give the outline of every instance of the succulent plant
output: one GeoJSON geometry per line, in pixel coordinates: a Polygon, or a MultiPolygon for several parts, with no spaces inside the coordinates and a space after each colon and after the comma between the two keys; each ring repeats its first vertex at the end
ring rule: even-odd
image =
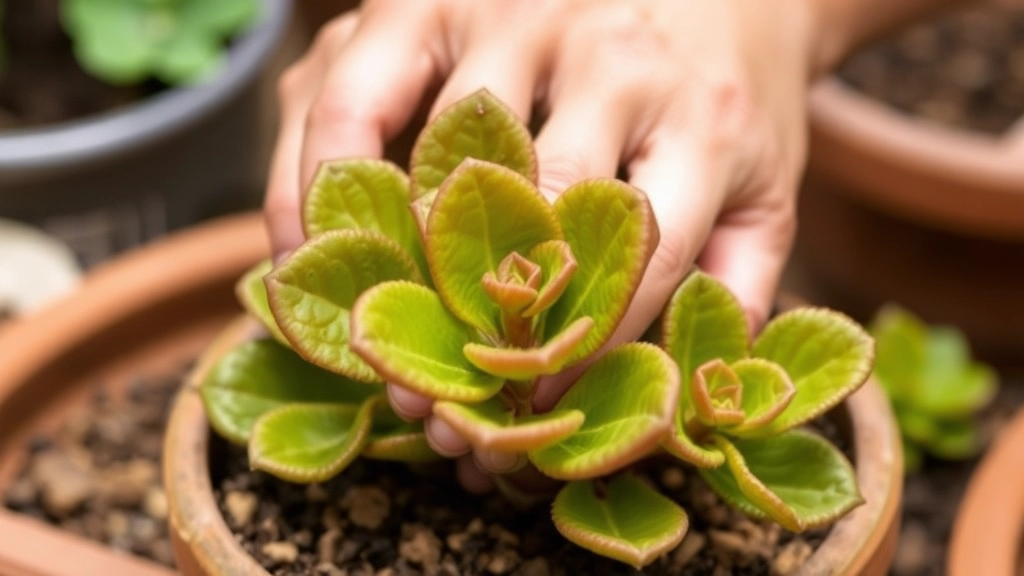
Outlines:
{"type": "Polygon", "coordinates": [[[196,83],[208,77],[223,63],[226,42],[254,20],[259,10],[259,0],[61,0],[61,18],[65,30],[72,39],[76,58],[88,73],[110,84],[133,84],[153,77],[169,85],[196,83]]]}
{"type": "Polygon", "coordinates": [[[251,465],[292,481],[315,482],[336,474],[357,456],[413,461],[434,458],[420,424],[402,422],[388,407],[381,384],[388,381],[433,398],[433,412],[477,447],[519,456],[519,462],[565,483],[551,506],[554,523],[567,538],[586,548],[639,567],[678,544],[689,526],[685,511],[628,469],[636,461],[664,450],[697,464],[710,485],[742,510],[798,531],[834,520],[861,501],[850,465],[842,455],[814,433],[795,429],[838,403],[868,377],[872,342],[860,327],[838,314],[821,310],[791,311],[772,321],[751,347],[741,307],[723,286],[698,271],[688,276],[665,313],[663,343],[631,342],[603,351],[634,294],[658,240],[658,228],[645,194],[619,179],[580,181],[549,202],[537,187],[537,164],[529,132],[510,110],[483,90],[454,104],[426,126],[413,151],[409,175],[385,160],[351,159],[324,163],[314,178],[302,211],[307,242],[275,266],[265,261],[240,280],[237,293],[248,311],[267,325],[268,337],[238,346],[215,365],[200,388],[213,427],[231,441],[248,444],[251,465]],[[540,378],[592,361],[553,409],[538,413],[533,402],[540,378]]]}
{"type": "Polygon", "coordinates": [[[950,326],[930,326],[907,310],[891,304],[882,308],[873,319],[870,330],[876,340],[875,374],[892,402],[903,440],[905,466],[910,472],[919,469],[925,454],[949,460],[970,458],[978,453],[984,442],[976,419],[978,412],[990,403],[996,392],[998,379],[992,368],[971,358],[969,346],[961,332],[950,326]]]}

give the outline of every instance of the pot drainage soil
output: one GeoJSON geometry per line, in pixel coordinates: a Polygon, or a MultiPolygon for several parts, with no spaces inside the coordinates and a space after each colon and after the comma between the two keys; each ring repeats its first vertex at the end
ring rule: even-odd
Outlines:
{"type": "Polygon", "coordinates": [[[840,69],[839,77],[855,88],[906,112],[953,127],[998,134],[1003,132],[1024,115],[1024,10],[989,9],[959,12],[916,26],[897,36],[874,45],[852,56],[840,69]]]}
{"type": "MultiPolygon", "coordinates": [[[[387,576],[485,574],[535,576],[591,574],[614,575],[637,574],[632,567],[596,556],[568,542],[554,529],[546,503],[522,510],[500,495],[470,496],[452,478],[450,462],[413,471],[408,465],[359,460],[326,484],[306,486],[290,484],[249,469],[245,451],[215,438],[211,464],[217,500],[228,523],[245,549],[275,576],[307,575],[330,576],[387,576]]],[[[803,563],[827,534],[827,529],[795,536],[772,523],[754,522],[723,504],[691,470],[665,461],[642,471],[667,494],[680,501],[690,514],[690,531],[681,545],[645,569],[644,574],[729,575],[790,574],[803,563]]]]}
{"type": "Polygon", "coordinates": [[[37,436],[29,443],[26,461],[19,474],[3,495],[7,507],[112,547],[139,555],[171,567],[174,561],[166,524],[167,504],[160,477],[160,466],[164,429],[173,395],[180,386],[186,366],[176,373],[144,378],[128,385],[123,395],[114,395],[101,388],[94,393],[90,401],[67,417],[53,436],[37,436]]]}
{"type": "MultiPolygon", "coordinates": [[[[959,462],[948,462],[926,459],[921,469],[907,476],[904,489],[901,535],[890,576],[944,576],[946,572],[946,553],[958,509],[971,475],[980,458],[959,462]]],[[[1024,382],[1002,382],[999,394],[981,418],[986,437],[995,439],[1002,427],[1006,425],[1016,410],[1024,406],[1024,382]]]]}

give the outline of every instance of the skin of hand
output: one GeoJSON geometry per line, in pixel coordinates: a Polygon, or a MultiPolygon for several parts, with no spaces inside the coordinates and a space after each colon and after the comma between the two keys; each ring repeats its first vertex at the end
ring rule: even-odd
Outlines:
{"type": "MultiPolygon", "coordinates": [[[[752,329],[760,326],[766,318],[795,233],[795,198],[806,150],[805,96],[811,78],[830,64],[820,48],[839,54],[834,37],[823,37],[821,0],[373,0],[325,25],[307,54],[280,79],[281,124],[264,209],[275,253],[279,255],[301,244],[300,206],[302,192],[321,161],[344,157],[381,157],[385,144],[403,130],[429,93],[437,92],[430,115],[484,86],[526,120],[539,113],[545,119],[536,140],[541,190],[552,199],[570,184],[588,177],[615,176],[622,167],[630,182],[647,193],[658,221],[662,237],[642,282],[610,344],[636,339],[654,320],[694,262],[724,282],[743,303],[752,329]]],[[[394,410],[406,418],[423,418],[432,447],[448,457],[469,454],[470,446],[430,412],[429,400],[390,384],[389,395],[394,410]]],[[[501,473],[517,465],[515,456],[479,452],[459,465],[460,474],[469,488],[487,487],[477,467],[501,473]]],[[[576,375],[568,373],[542,381],[535,404],[550,408],[576,375]]]]}

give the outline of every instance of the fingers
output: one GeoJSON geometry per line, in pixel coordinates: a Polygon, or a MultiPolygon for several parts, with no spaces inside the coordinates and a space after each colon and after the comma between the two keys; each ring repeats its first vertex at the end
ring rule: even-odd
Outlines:
{"type": "Polygon", "coordinates": [[[306,117],[311,104],[322,84],[322,79],[333,55],[344,47],[358,24],[358,14],[354,11],[331,22],[319,34],[313,48],[300,60],[283,73],[278,84],[278,98],[280,106],[279,132],[272,158],[264,204],[264,215],[274,255],[278,256],[299,246],[304,239],[301,221],[299,182],[299,160],[302,148],[306,117]]]}
{"type": "Polygon", "coordinates": [[[398,416],[404,419],[411,421],[424,418],[431,413],[432,400],[429,398],[400,386],[388,383],[386,387],[390,404],[398,416]]]}
{"type": "Polygon", "coordinates": [[[785,266],[795,233],[795,211],[791,201],[795,196],[794,190],[784,190],[779,193],[769,193],[759,196],[765,200],[756,205],[725,214],[711,234],[699,261],[700,267],[723,282],[737,297],[744,307],[752,334],[757,332],[769,316],[778,284],[785,266]]]}
{"type": "MultiPolygon", "coordinates": [[[[458,60],[433,105],[430,115],[432,117],[462,98],[484,87],[510,107],[523,122],[529,122],[532,105],[537,96],[537,88],[547,50],[543,41],[535,36],[536,27],[501,25],[485,22],[474,27],[478,33],[465,40],[472,45],[463,50],[462,57],[458,60]],[[502,34],[495,36],[494,30],[501,30],[502,34]]],[[[491,20],[500,18],[513,19],[525,17],[520,13],[530,7],[520,3],[496,4],[485,11],[491,20]]]]}
{"type": "Polygon", "coordinates": [[[369,5],[352,37],[330,67],[318,94],[311,104],[305,123],[305,132],[300,161],[299,186],[307,186],[321,161],[328,159],[357,156],[380,157],[385,141],[399,132],[415,111],[434,73],[434,55],[429,34],[436,17],[434,3],[379,1],[369,5]]]}

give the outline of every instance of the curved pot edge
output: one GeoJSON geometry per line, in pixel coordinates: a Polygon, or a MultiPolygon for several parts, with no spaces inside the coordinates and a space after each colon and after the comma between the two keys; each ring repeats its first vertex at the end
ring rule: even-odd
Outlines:
{"type": "MultiPolygon", "coordinates": [[[[237,542],[219,511],[214,500],[207,461],[209,426],[197,388],[201,374],[240,338],[258,329],[253,319],[244,316],[233,322],[203,356],[176,400],[165,441],[164,460],[165,488],[170,506],[171,534],[179,564],[194,570],[182,572],[187,575],[249,574],[270,576],[237,542]]],[[[902,455],[895,421],[884,393],[872,378],[846,401],[852,420],[857,422],[854,440],[858,461],[858,478],[867,502],[836,524],[826,541],[798,574],[809,576],[828,573],[855,576],[885,576],[891,562],[898,536],[903,472],[902,455]]]]}
{"type": "Polygon", "coordinates": [[[1024,475],[1024,410],[1019,410],[1011,423],[1000,435],[973,473],[959,507],[954,525],[947,559],[950,576],[973,576],[980,573],[989,576],[1017,576],[1024,533],[1024,486],[1020,483],[1024,475]]]}
{"type": "Polygon", "coordinates": [[[1021,218],[1024,213],[1024,161],[1019,146],[1012,146],[995,138],[936,126],[907,117],[846,87],[838,79],[828,78],[813,87],[809,101],[811,141],[808,171],[835,183],[843,192],[884,211],[919,222],[959,232],[990,237],[1023,240],[1024,236],[1021,218]],[[971,192],[971,202],[963,202],[965,189],[971,192]]]}
{"type": "Polygon", "coordinates": [[[247,213],[212,220],[181,233],[174,234],[133,251],[98,268],[86,276],[77,290],[38,312],[18,318],[0,330],[0,349],[18,349],[26,352],[4,358],[4,369],[0,371],[0,400],[37,368],[64,353],[77,342],[83,341],[95,326],[134,314],[151,304],[200,285],[210,279],[240,273],[269,253],[261,215],[254,213],[247,213]],[[232,250],[210,250],[211,246],[222,245],[226,238],[231,240],[232,250]],[[183,270],[166,266],[168,262],[189,262],[189,269],[183,270]],[[82,301],[88,301],[90,306],[81,306],[82,301]],[[139,293],[147,295],[145,299],[138,298],[139,293]]]}
{"type": "Polygon", "coordinates": [[[176,133],[214,112],[258,74],[271,51],[283,35],[292,10],[292,0],[261,0],[263,14],[229,51],[223,72],[210,82],[189,87],[175,88],[121,109],[43,127],[0,133],[0,174],[7,178],[30,178],[31,174],[57,166],[81,165],[98,159],[115,157],[126,151],[145,146],[169,133],[176,133]]]}

